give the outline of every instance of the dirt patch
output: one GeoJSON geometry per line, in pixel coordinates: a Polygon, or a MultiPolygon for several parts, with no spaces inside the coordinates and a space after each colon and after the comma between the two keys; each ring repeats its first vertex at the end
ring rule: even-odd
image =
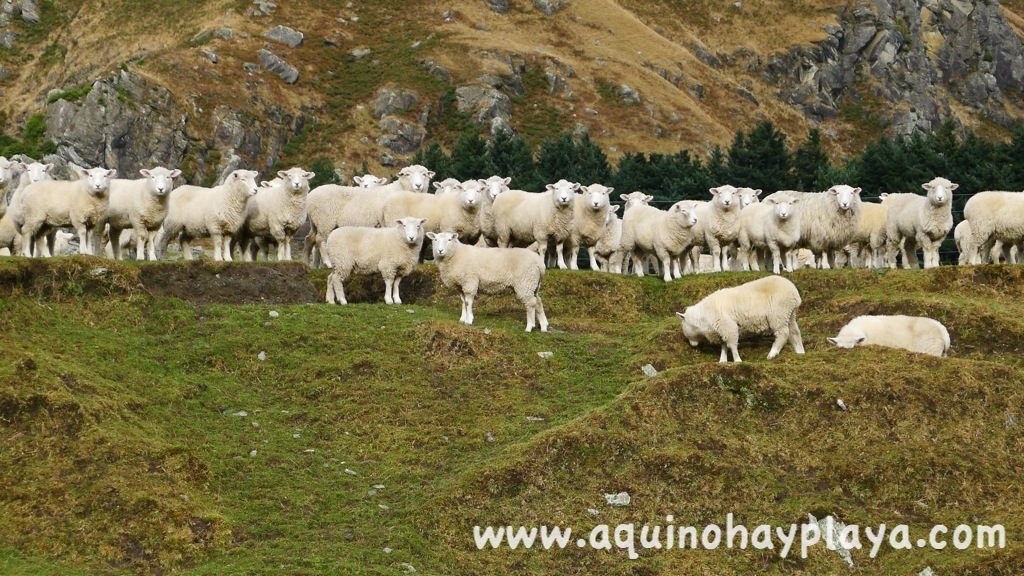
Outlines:
{"type": "Polygon", "coordinates": [[[217,263],[206,261],[194,261],[186,263],[156,263],[140,267],[140,278],[145,289],[154,296],[179,298],[195,304],[303,304],[320,302],[322,297],[310,281],[308,267],[299,263],[217,263]]]}

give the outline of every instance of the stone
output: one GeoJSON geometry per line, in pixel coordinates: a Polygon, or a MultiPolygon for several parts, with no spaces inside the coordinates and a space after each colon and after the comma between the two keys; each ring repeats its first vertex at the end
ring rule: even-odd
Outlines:
{"type": "Polygon", "coordinates": [[[365,48],[358,48],[349,52],[350,55],[356,59],[361,59],[373,53],[371,49],[365,48]]]}
{"type": "Polygon", "coordinates": [[[304,37],[303,33],[282,25],[278,25],[264,34],[264,37],[270,40],[281,43],[293,48],[300,46],[302,44],[304,37]]]}
{"type": "Polygon", "coordinates": [[[420,126],[406,122],[393,116],[386,116],[379,122],[382,134],[377,140],[378,144],[398,154],[409,154],[419,149],[426,136],[425,130],[420,126]]]}
{"type": "Polygon", "coordinates": [[[233,36],[233,30],[229,27],[222,27],[214,30],[213,34],[214,38],[225,40],[230,40],[233,36]]]}
{"type": "Polygon", "coordinates": [[[476,85],[470,85],[457,88],[456,94],[458,112],[469,115],[477,123],[490,122],[491,118],[499,117],[509,120],[512,114],[512,103],[508,96],[492,87],[476,85]]]}
{"type": "Polygon", "coordinates": [[[204,29],[198,33],[189,40],[189,44],[193,46],[197,46],[205,43],[209,41],[213,36],[213,30],[208,29],[204,29]]]}
{"type": "Polygon", "coordinates": [[[243,65],[243,69],[250,73],[255,72],[259,70],[259,64],[249,62],[245,62],[243,65]]]}
{"type": "Polygon", "coordinates": [[[616,90],[622,102],[626,104],[639,104],[641,100],[637,91],[626,84],[623,84],[616,90]]]}
{"type": "Polygon", "coordinates": [[[553,352],[549,351],[541,351],[543,352],[538,352],[537,355],[542,359],[549,359],[553,356],[553,352]]]}
{"type": "Polygon", "coordinates": [[[631,496],[626,492],[622,492],[615,494],[604,494],[608,505],[619,507],[625,507],[631,505],[631,496]]]}
{"type": "Polygon", "coordinates": [[[514,134],[514,130],[507,120],[497,116],[491,119],[490,128],[490,136],[493,138],[502,133],[509,135],[514,134]]]}
{"type": "Polygon", "coordinates": [[[377,92],[374,102],[374,117],[379,119],[385,116],[407,111],[415,107],[419,102],[419,97],[413,92],[406,90],[391,88],[380,88],[377,92]]]}
{"type": "Polygon", "coordinates": [[[643,374],[648,377],[652,377],[657,376],[658,372],[652,364],[645,364],[641,369],[643,374]]]}
{"type": "Polygon", "coordinates": [[[550,16],[563,9],[566,3],[565,0],[534,0],[534,6],[549,16],[550,16]]]}
{"type": "Polygon", "coordinates": [[[258,359],[261,361],[265,361],[267,357],[267,355],[265,351],[261,351],[258,355],[258,359]]]}
{"type": "Polygon", "coordinates": [[[13,48],[15,42],[18,36],[16,32],[12,30],[4,30],[0,32],[0,47],[7,49],[13,48]]]}
{"type": "Polygon", "coordinates": [[[379,158],[379,162],[382,166],[387,167],[393,167],[398,166],[398,161],[393,155],[388,152],[382,152],[379,158]]]}
{"type": "Polygon", "coordinates": [[[216,64],[218,61],[217,55],[208,49],[204,49],[200,51],[211,63],[216,64]]]}
{"type": "Polygon", "coordinates": [[[265,69],[278,75],[284,81],[289,84],[293,84],[297,82],[299,77],[299,71],[279,57],[268,50],[259,50],[258,55],[260,63],[265,69]]]}
{"type": "Polygon", "coordinates": [[[254,0],[253,3],[257,8],[258,12],[256,15],[270,15],[273,9],[278,8],[276,3],[265,0],[254,0]]]}
{"type": "Polygon", "coordinates": [[[490,28],[484,24],[482,23],[478,23],[474,25],[475,28],[482,31],[489,32],[490,28]]]}
{"type": "Polygon", "coordinates": [[[501,14],[509,14],[509,5],[507,0],[486,0],[488,6],[495,12],[501,14]]]}
{"type": "Polygon", "coordinates": [[[40,22],[40,16],[38,4],[35,0],[22,0],[21,15],[23,21],[28,23],[37,24],[40,22]]]}
{"type": "Polygon", "coordinates": [[[278,311],[274,310],[273,310],[269,312],[268,315],[271,318],[278,318],[280,315],[278,311]]]}

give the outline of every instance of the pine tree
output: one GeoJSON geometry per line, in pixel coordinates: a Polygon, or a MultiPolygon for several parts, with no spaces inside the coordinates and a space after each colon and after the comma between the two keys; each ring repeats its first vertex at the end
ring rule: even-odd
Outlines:
{"type": "Polygon", "coordinates": [[[811,128],[808,133],[808,137],[794,153],[792,163],[795,189],[806,191],[819,191],[824,189],[818,179],[818,175],[830,166],[829,158],[822,145],[820,131],[816,128],[811,128]]]}
{"type": "Polygon", "coordinates": [[[488,155],[488,149],[486,141],[474,130],[462,133],[454,145],[451,156],[451,176],[461,181],[473,179],[487,178],[495,174],[497,170],[488,155]]]}
{"type": "Polygon", "coordinates": [[[340,184],[341,180],[336,173],[334,165],[329,158],[322,156],[313,160],[308,169],[316,175],[309,182],[310,190],[319,186],[329,184],[340,184]]]}
{"type": "Polygon", "coordinates": [[[591,140],[585,133],[578,142],[574,140],[575,159],[576,169],[574,176],[570,181],[577,182],[584,185],[588,185],[596,183],[607,183],[611,178],[611,169],[605,153],[601,146],[591,140]]]}
{"type": "Polygon", "coordinates": [[[541,143],[538,153],[537,162],[537,172],[541,181],[544,185],[556,182],[561,179],[575,181],[576,171],[574,164],[575,150],[575,144],[571,134],[566,133],[557,138],[548,140],[541,143]]]}
{"type": "Polygon", "coordinates": [[[418,164],[426,167],[436,173],[431,181],[439,182],[452,177],[452,160],[437,142],[431,142],[426,148],[422,148],[410,159],[410,164],[418,164]]]}
{"type": "Polygon", "coordinates": [[[792,178],[790,174],[790,154],[786,141],[786,135],[775,128],[770,121],[762,121],[757,123],[747,136],[742,130],[738,131],[727,153],[727,163],[728,183],[737,186],[744,186],[766,190],[778,190],[792,188],[792,178]]]}
{"type": "Polygon", "coordinates": [[[523,137],[518,135],[511,136],[503,131],[499,131],[488,144],[488,156],[495,169],[495,175],[511,178],[510,188],[529,191],[539,191],[542,187],[538,179],[536,166],[529,145],[523,137]]]}

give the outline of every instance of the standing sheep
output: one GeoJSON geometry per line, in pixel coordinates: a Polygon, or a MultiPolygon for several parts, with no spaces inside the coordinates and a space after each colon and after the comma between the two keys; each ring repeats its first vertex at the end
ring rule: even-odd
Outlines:
{"type": "Polygon", "coordinates": [[[574,213],[571,234],[569,238],[565,241],[563,250],[567,250],[569,269],[578,270],[577,255],[581,245],[587,248],[591,270],[599,270],[594,249],[604,232],[610,205],[609,201],[610,195],[615,189],[598,184],[593,184],[589,186],[582,186],[579,193],[575,195],[574,213]]]}
{"type": "Polygon", "coordinates": [[[335,266],[328,278],[326,299],[328,303],[347,304],[343,284],[352,274],[381,274],[385,282],[385,303],[390,304],[402,304],[399,294],[399,282],[414,270],[423,245],[425,219],[410,217],[395,220],[395,225],[389,228],[339,227],[330,234],[326,243],[328,256],[335,266]]]}
{"type": "Polygon", "coordinates": [[[621,244],[622,234],[622,221],[616,214],[621,207],[617,205],[610,207],[606,217],[606,223],[600,239],[594,248],[595,257],[598,263],[599,270],[616,274],[622,274],[624,255],[621,244]]]}
{"type": "Polygon", "coordinates": [[[2,218],[6,212],[9,200],[9,194],[13,185],[13,170],[15,163],[0,155],[0,218],[2,218]]]}
{"type": "Polygon", "coordinates": [[[461,235],[475,238],[479,233],[479,210],[482,203],[483,188],[479,181],[470,180],[457,186],[457,193],[435,195],[410,192],[398,192],[389,196],[384,206],[384,217],[386,221],[393,221],[407,216],[428,219],[427,232],[451,231],[461,235]]]}
{"type": "Polygon", "coordinates": [[[785,191],[800,200],[801,224],[801,238],[799,246],[811,250],[819,260],[821,269],[831,269],[830,260],[835,263],[835,252],[848,246],[856,234],[862,212],[861,189],[843,185],[837,185],[824,192],[808,193],[785,191]]]}
{"type": "Polygon", "coordinates": [[[480,238],[477,243],[478,246],[497,246],[497,235],[495,226],[493,204],[495,199],[501,194],[509,190],[508,184],[512,181],[507,177],[503,178],[499,176],[492,176],[482,181],[485,185],[485,192],[482,205],[480,211],[480,238]]]}
{"type": "Polygon", "coordinates": [[[263,242],[263,250],[267,251],[271,244],[277,245],[277,261],[292,261],[291,246],[294,233],[306,222],[306,199],[309,192],[309,182],[316,174],[299,167],[294,167],[286,171],[278,171],[278,177],[248,200],[240,245],[244,261],[250,261],[254,258],[256,250],[253,244],[256,240],[263,242]]]}
{"type": "Polygon", "coordinates": [[[799,211],[795,205],[801,200],[786,194],[778,194],[762,202],[749,206],[742,210],[740,218],[739,249],[738,258],[745,270],[760,270],[759,261],[764,261],[767,266],[767,253],[771,253],[774,273],[779,274],[783,261],[787,272],[793,272],[791,253],[799,241],[800,235],[800,226],[799,211]]]}
{"type": "Polygon", "coordinates": [[[31,257],[35,243],[42,241],[40,252],[43,256],[50,257],[50,249],[46,237],[49,232],[63,226],[73,226],[79,237],[81,254],[94,255],[99,251],[101,237],[107,219],[110,180],[116,175],[116,171],[103,168],[84,169],[72,164],[71,169],[78,178],[68,181],[44,180],[28,185],[21,191],[20,210],[23,255],[31,257]]]}
{"type": "Polygon", "coordinates": [[[122,230],[132,230],[136,243],[136,259],[145,260],[148,252],[149,260],[156,260],[155,239],[167,213],[169,195],[173,187],[173,179],[181,175],[181,170],[170,170],[159,166],[149,170],[145,169],[139,171],[143,178],[135,180],[115,179],[110,181],[110,195],[108,211],[108,221],[111,252],[114,259],[121,260],[122,254],[120,238],[122,230]]]}
{"type": "Polygon", "coordinates": [[[738,188],[728,185],[710,189],[712,196],[711,201],[700,205],[697,211],[697,217],[705,236],[705,243],[709,249],[713,258],[713,271],[718,272],[729,269],[729,257],[738,241],[740,208],[737,196],[738,188]]]}
{"type": "Polygon", "coordinates": [[[862,202],[862,215],[855,235],[850,245],[850,260],[854,267],[862,267],[871,269],[885,267],[886,225],[890,194],[884,193],[880,195],[881,203],[862,202]]]}
{"type": "Polygon", "coordinates": [[[988,247],[991,262],[998,263],[1005,247],[1007,249],[1024,241],[1024,192],[984,191],[973,195],[964,206],[964,218],[970,222],[971,235],[970,250],[970,265],[982,264],[982,251],[988,247]]]}
{"type": "Polygon", "coordinates": [[[736,195],[740,210],[742,210],[753,204],[759,203],[759,197],[762,192],[762,189],[754,189],[746,187],[737,188],[736,195]]]}
{"type": "Polygon", "coordinates": [[[842,328],[836,338],[828,338],[829,342],[841,348],[849,349],[861,345],[875,345],[902,349],[937,356],[945,356],[951,346],[948,331],[940,322],[929,318],[898,315],[892,316],[860,316],[855,318],[842,328]]]}
{"type": "Polygon", "coordinates": [[[682,332],[692,346],[697,347],[701,338],[721,345],[720,363],[728,362],[728,351],[732,351],[733,362],[741,362],[737,347],[739,338],[742,334],[771,332],[776,338],[767,358],[772,359],[778,355],[788,340],[797,354],[804,354],[801,332],[797,323],[797,310],[801,303],[801,298],[795,285],[787,279],[779,276],[768,276],[739,286],[718,290],[681,313],[676,313],[682,320],[682,332]]]}
{"type": "Polygon", "coordinates": [[[557,264],[560,269],[568,269],[564,256],[563,244],[571,235],[575,201],[575,191],[579,189],[579,184],[561,180],[555,184],[548,184],[546,192],[532,193],[516,190],[511,190],[500,194],[493,202],[493,210],[498,247],[508,248],[513,243],[525,246],[535,243],[538,253],[544,260],[549,243],[554,243],[557,255],[557,264]]]}
{"type": "Polygon", "coordinates": [[[891,268],[897,268],[896,253],[902,241],[904,251],[903,268],[917,267],[917,247],[921,246],[924,256],[924,268],[939,267],[939,247],[953,226],[952,209],[952,193],[959,186],[940,176],[921,186],[927,191],[926,197],[915,194],[890,194],[887,200],[889,206],[886,219],[887,264],[891,268]]]}
{"type": "Polygon", "coordinates": [[[433,182],[434,194],[440,195],[452,193],[456,193],[456,187],[462,183],[454,178],[449,178],[439,182],[433,182]]]}
{"type": "Polygon", "coordinates": [[[255,180],[258,175],[256,171],[236,170],[229,174],[224,183],[213,188],[188,185],[178,187],[171,192],[168,209],[160,239],[160,252],[165,254],[167,245],[172,238],[179,240],[183,257],[187,260],[193,259],[189,243],[196,238],[212,237],[215,261],[232,261],[231,242],[239,233],[244,222],[248,199],[257,193],[258,188],[255,180]]]}
{"type": "Polygon", "coordinates": [[[663,278],[667,283],[673,279],[673,269],[677,278],[680,272],[678,264],[673,264],[681,255],[688,252],[693,243],[691,230],[698,222],[696,203],[692,201],[683,201],[675,204],[666,211],[662,211],[652,206],[638,205],[631,208],[623,217],[621,246],[624,255],[632,258],[635,273],[639,278],[644,276],[643,258],[649,255],[655,255],[660,262],[663,278]]]}
{"type": "Polygon", "coordinates": [[[444,285],[459,290],[462,307],[460,322],[471,326],[473,322],[473,303],[477,293],[492,294],[504,292],[511,289],[526,308],[527,314],[526,332],[531,332],[538,322],[541,332],[547,332],[548,323],[539,292],[541,282],[545,274],[545,267],[543,257],[532,251],[520,248],[486,248],[461,244],[456,233],[429,233],[427,237],[432,240],[434,258],[444,285]]]}

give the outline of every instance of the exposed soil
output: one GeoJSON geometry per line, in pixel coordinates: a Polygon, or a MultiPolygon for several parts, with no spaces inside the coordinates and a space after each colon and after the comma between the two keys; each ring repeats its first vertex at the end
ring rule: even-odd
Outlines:
{"type": "Polygon", "coordinates": [[[140,280],[147,291],[154,296],[179,298],[197,304],[301,304],[319,302],[323,299],[310,281],[308,268],[301,263],[262,264],[252,263],[240,264],[193,261],[188,263],[156,263],[140,267],[140,280]]]}

